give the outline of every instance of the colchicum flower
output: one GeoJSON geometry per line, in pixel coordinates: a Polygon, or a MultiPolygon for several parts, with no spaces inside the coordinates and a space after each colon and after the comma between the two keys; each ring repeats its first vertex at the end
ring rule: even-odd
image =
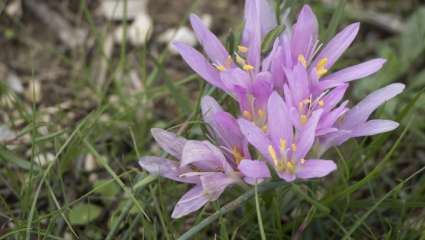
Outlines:
{"type": "MultiPolygon", "coordinates": [[[[313,112],[311,117],[301,130],[295,129],[293,125],[288,111],[282,98],[275,92],[270,98],[268,104],[268,122],[269,130],[268,134],[265,133],[251,122],[241,118],[239,122],[242,131],[248,140],[275,169],[279,176],[287,182],[293,181],[297,178],[305,179],[317,177],[323,177],[336,169],[336,165],[333,161],[317,159],[305,159],[310,150],[313,145],[315,138],[315,134],[319,119],[323,110],[317,110],[313,112]]],[[[240,164],[244,167],[241,170],[244,175],[249,176],[256,173],[259,164],[263,164],[263,168],[267,169],[266,163],[257,161],[245,160],[240,164]]]]}
{"type": "Polygon", "coordinates": [[[359,30],[359,23],[353,23],[342,30],[323,47],[318,38],[318,25],[316,17],[309,6],[305,5],[299,14],[296,22],[292,27],[287,20],[283,20],[286,29],[274,42],[271,51],[264,55],[261,48],[265,36],[278,26],[275,11],[267,0],[245,0],[244,26],[241,36],[241,41],[235,52],[228,52],[218,38],[206,28],[196,15],[191,15],[190,20],[194,31],[207,57],[193,48],[181,43],[175,43],[176,49],[191,68],[210,84],[224,91],[235,99],[239,104],[240,114],[233,116],[224,110],[212,97],[206,96],[201,101],[202,114],[211,137],[210,141],[188,140],[161,129],[152,129],[152,134],[158,144],[176,160],[150,156],[142,158],[139,162],[140,166],[149,172],[177,181],[194,185],[177,203],[172,214],[172,218],[178,218],[197,210],[208,202],[217,200],[228,186],[238,184],[256,184],[272,177],[271,170],[288,183],[296,180],[323,177],[336,170],[337,166],[332,160],[319,159],[323,153],[330,148],[341,144],[354,137],[369,136],[393,130],[398,127],[398,123],[388,120],[367,120],[376,108],[402,92],[405,85],[398,83],[392,84],[372,93],[352,108],[348,107],[348,100],[343,99],[351,81],[367,77],[382,68],[386,60],[377,58],[331,73],[332,67],[354,40],[359,30]],[[249,143],[253,147],[250,152],[249,143]]]}

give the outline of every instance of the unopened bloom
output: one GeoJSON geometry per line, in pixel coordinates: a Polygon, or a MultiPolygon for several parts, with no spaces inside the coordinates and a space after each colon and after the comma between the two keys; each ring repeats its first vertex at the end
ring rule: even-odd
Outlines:
{"type": "Polygon", "coordinates": [[[139,165],[144,169],[152,174],[156,174],[177,181],[196,185],[184,195],[177,203],[172,214],[172,218],[179,218],[199,209],[208,202],[217,200],[227,186],[239,180],[233,172],[233,168],[228,164],[226,159],[220,149],[207,141],[201,141],[187,140],[172,133],[159,129],[152,129],[152,135],[160,146],[168,153],[179,161],[170,160],[165,158],[150,156],[144,157],[139,161],[139,165]]]}
{"type": "MultiPolygon", "coordinates": [[[[238,120],[243,133],[251,144],[260,152],[262,157],[273,167],[281,178],[288,182],[294,181],[296,178],[305,179],[325,176],[336,169],[335,163],[331,160],[313,159],[306,159],[312,147],[316,137],[315,133],[322,110],[318,110],[312,113],[311,117],[302,129],[295,129],[290,117],[290,113],[288,112],[283,99],[275,92],[271,96],[268,102],[268,124],[269,130],[268,134],[264,132],[251,122],[244,119],[238,120]]],[[[261,161],[245,160],[241,162],[241,170],[244,175],[248,176],[253,175],[257,176],[258,169],[267,169],[266,163],[261,161]]]]}

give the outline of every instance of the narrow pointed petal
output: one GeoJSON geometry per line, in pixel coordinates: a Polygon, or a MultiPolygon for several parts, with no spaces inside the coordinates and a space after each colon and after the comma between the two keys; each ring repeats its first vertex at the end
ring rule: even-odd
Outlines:
{"type": "Polygon", "coordinates": [[[339,86],[332,90],[322,98],[323,104],[324,102],[324,106],[323,108],[324,112],[328,112],[332,109],[337,105],[338,105],[344,96],[347,90],[349,85],[348,84],[344,84],[340,86],[339,86]]]}
{"type": "Polygon", "coordinates": [[[184,147],[181,162],[181,166],[186,166],[192,164],[203,171],[214,171],[217,169],[223,168],[223,164],[226,160],[222,152],[218,148],[207,141],[200,141],[190,140],[186,142],[184,147]]]}
{"type": "Polygon", "coordinates": [[[325,47],[315,59],[312,66],[316,66],[319,61],[324,58],[328,58],[328,62],[325,67],[329,70],[334,64],[351,44],[355,38],[359,30],[360,23],[353,23],[345,28],[334,37],[325,47]]]}
{"type": "Polygon", "coordinates": [[[206,53],[213,62],[218,63],[224,65],[226,62],[229,55],[227,51],[223,45],[220,41],[202,22],[198,16],[192,14],[190,17],[191,24],[197,38],[206,53]]]}
{"type": "Polygon", "coordinates": [[[390,120],[381,120],[377,119],[375,120],[371,120],[355,128],[352,133],[353,137],[368,136],[374,135],[386,132],[391,131],[397,128],[399,125],[398,123],[390,120]]]}
{"type": "Polygon", "coordinates": [[[174,209],[172,214],[172,218],[177,219],[182,217],[195,211],[199,209],[203,206],[208,202],[208,198],[207,197],[203,192],[202,186],[201,185],[197,185],[194,187],[182,196],[182,197],[177,203],[174,209]]]}
{"type": "Polygon", "coordinates": [[[311,9],[308,5],[304,5],[298,16],[298,18],[293,30],[292,45],[294,61],[298,61],[297,59],[299,55],[304,55],[305,59],[309,59],[312,52],[311,50],[317,40],[318,30],[318,23],[315,15],[311,9]]]}
{"type": "Polygon", "coordinates": [[[181,177],[180,175],[184,173],[190,169],[184,168],[180,168],[178,162],[166,159],[159,157],[148,156],[140,159],[138,163],[143,169],[147,171],[151,174],[157,175],[177,181],[190,183],[194,183],[199,182],[199,178],[195,177],[181,177]]]}
{"type": "Polygon", "coordinates": [[[271,135],[271,137],[275,145],[278,146],[281,139],[282,139],[288,142],[292,142],[292,126],[285,103],[278,93],[274,92],[269,98],[267,111],[268,115],[268,125],[271,135]]]}
{"type": "Polygon", "coordinates": [[[342,124],[342,128],[347,129],[351,129],[362,123],[366,121],[375,109],[384,103],[402,92],[405,88],[404,84],[398,83],[394,83],[380,89],[372,93],[365,98],[355,106],[351,110],[347,112],[344,119],[344,123],[342,124]]]}
{"type": "Polygon", "coordinates": [[[267,72],[259,72],[261,73],[257,74],[255,83],[251,86],[251,92],[254,97],[254,102],[255,108],[260,109],[264,109],[271,94],[273,90],[273,85],[271,77],[271,74],[267,72]]]}
{"type": "Polygon", "coordinates": [[[213,201],[217,200],[224,191],[226,187],[230,185],[236,181],[222,173],[213,173],[215,174],[210,174],[202,176],[201,177],[201,182],[204,193],[208,196],[209,201],[213,201]]]}
{"type": "Polygon", "coordinates": [[[324,90],[340,85],[340,84],[359,79],[366,77],[378,71],[382,68],[386,61],[386,60],[381,58],[377,58],[363,63],[348,67],[324,77],[319,83],[320,89],[324,90]]]}
{"type": "Polygon", "coordinates": [[[238,122],[242,132],[249,142],[265,157],[270,160],[271,160],[269,155],[268,152],[268,146],[272,144],[271,143],[269,139],[267,138],[265,133],[263,132],[253,123],[244,119],[239,119],[238,122]]]}
{"type": "Polygon", "coordinates": [[[226,112],[219,112],[214,115],[213,119],[213,123],[215,135],[221,143],[221,144],[229,149],[237,148],[244,152],[247,142],[241,131],[237,122],[235,118],[230,114],[226,112]]]}
{"type": "Polygon", "coordinates": [[[297,178],[305,179],[323,177],[327,175],[333,171],[336,170],[337,166],[336,165],[333,161],[329,160],[324,160],[318,159],[316,160],[306,160],[305,162],[296,173],[297,178]]]}
{"type": "Polygon", "coordinates": [[[248,160],[246,159],[241,161],[238,167],[241,173],[246,177],[256,180],[260,180],[264,179],[269,178],[271,177],[270,172],[265,162],[257,160],[248,160]]]}
{"type": "Polygon", "coordinates": [[[209,96],[203,96],[201,100],[201,109],[203,117],[203,120],[209,124],[210,124],[214,115],[218,112],[222,112],[223,110],[221,107],[213,97],[209,96]]]}
{"type": "Polygon", "coordinates": [[[171,155],[179,159],[181,158],[184,145],[185,144],[187,140],[174,134],[174,133],[166,131],[162,129],[157,128],[153,128],[152,130],[151,128],[151,133],[155,140],[160,146],[162,149],[171,155]]]}
{"type": "Polygon", "coordinates": [[[285,172],[283,173],[278,173],[279,177],[287,182],[292,182],[296,180],[296,175],[294,174],[290,174],[285,172]]]}
{"type": "Polygon", "coordinates": [[[332,147],[341,145],[342,144],[352,137],[352,131],[348,130],[340,129],[338,131],[334,132],[331,133],[320,138],[319,152],[318,154],[319,156],[323,155],[326,151],[332,147]]]}
{"type": "Polygon", "coordinates": [[[301,131],[297,144],[296,158],[301,159],[305,157],[310,150],[314,142],[315,138],[315,134],[318,123],[322,113],[322,110],[316,110],[312,115],[304,127],[301,131]]]}
{"type": "Polygon", "coordinates": [[[223,89],[223,85],[220,79],[220,74],[210,63],[203,55],[193,48],[182,43],[174,43],[175,48],[190,67],[204,79],[213,85],[219,88],[223,89]]]}

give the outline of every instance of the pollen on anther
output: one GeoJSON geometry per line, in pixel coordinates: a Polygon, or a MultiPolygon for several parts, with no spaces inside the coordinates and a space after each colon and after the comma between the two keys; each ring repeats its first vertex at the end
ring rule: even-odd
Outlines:
{"type": "Polygon", "coordinates": [[[252,118],[252,114],[248,111],[244,110],[243,113],[243,115],[246,119],[251,120],[252,118]]]}
{"type": "Polygon", "coordinates": [[[296,152],[297,148],[297,145],[295,144],[291,144],[291,146],[292,152],[296,152]]]}
{"type": "Polygon", "coordinates": [[[305,163],[305,159],[300,159],[300,163],[303,164],[305,163]]]}
{"type": "Polygon", "coordinates": [[[252,65],[246,64],[242,66],[244,67],[242,68],[246,71],[249,71],[254,69],[254,67],[252,65]]]}
{"type": "Polygon", "coordinates": [[[326,103],[322,100],[321,99],[318,103],[320,107],[323,107],[325,104],[326,103]]]}
{"type": "Polygon", "coordinates": [[[225,67],[221,65],[217,65],[216,68],[216,69],[220,71],[224,71],[225,69],[225,67]]]}
{"type": "Polygon", "coordinates": [[[285,150],[286,148],[286,144],[287,144],[286,140],[282,139],[280,139],[280,146],[281,150],[285,150]]]}
{"type": "Polygon", "coordinates": [[[307,67],[307,62],[304,56],[305,55],[300,54],[299,56],[298,54],[298,60],[306,69],[307,67]]]}
{"type": "Polygon", "coordinates": [[[248,48],[244,46],[240,45],[238,47],[238,51],[242,53],[244,53],[248,52],[248,48]]]}
{"type": "Polygon", "coordinates": [[[267,132],[268,131],[268,127],[269,126],[265,125],[260,129],[264,132],[267,132]]]}
{"type": "Polygon", "coordinates": [[[300,117],[300,121],[302,125],[303,123],[303,125],[307,123],[308,119],[306,115],[302,114],[300,117]]]}
{"type": "Polygon", "coordinates": [[[264,111],[260,109],[259,111],[258,109],[258,115],[260,118],[264,118],[265,116],[265,111],[264,111]]]}

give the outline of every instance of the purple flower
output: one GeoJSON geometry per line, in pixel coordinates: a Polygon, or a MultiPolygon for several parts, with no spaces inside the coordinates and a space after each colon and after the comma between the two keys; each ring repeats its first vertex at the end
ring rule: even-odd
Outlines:
{"type": "Polygon", "coordinates": [[[333,146],[338,146],[350,139],[350,138],[364,136],[369,136],[394,130],[399,124],[393,121],[389,120],[375,119],[377,120],[368,120],[369,116],[381,105],[392,98],[399,94],[404,90],[405,86],[400,83],[394,83],[380,89],[370,94],[346,113],[343,117],[341,122],[336,125],[338,131],[325,135],[320,138],[320,153],[324,153],[328,149],[333,146]]]}
{"type": "Polygon", "coordinates": [[[315,15],[309,6],[305,5],[299,14],[297,21],[292,29],[288,28],[277,41],[280,43],[276,50],[271,65],[271,69],[275,87],[281,87],[286,79],[281,73],[283,71],[282,66],[288,68],[292,68],[301,63],[307,70],[312,83],[312,93],[317,94],[324,90],[358,79],[363,78],[376,72],[383,66],[386,60],[379,58],[370,60],[366,62],[349,67],[325,76],[340,57],[351,44],[355,38],[359,30],[359,23],[353,23],[342,30],[321,49],[321,45],[318,39],[318,23],[315,15]]]}
{"type": "Polygon", "coordinates": [[[227,186],[240,181],[238,176],[234,171],[219,148],[207,141],[201,141],[187,140],[172,133],[159,129],[152,129],[152,135],[160,146],[168,153],[179,161],[170,160],[162,157],[147,156],[140,159],[139,164],[141,167],[152,174],[156,174],[177,181],[196,185],[184,195],[177,203],[172,214],[172,218],[179,218],[199,209],[208,202],[217,200],[227,186]]]}
{"type": "MultiPolygon", "coordinates": [[[[335,163],[331,160],[311,159],[306,160],[307,155],[312,147],[316,137],[315,133],[321,115],[323,111],[319,109],[313,112],[311,117],[301,129],[296,129],[293,124],[289,112],[283,99],[275,92],[271,96],[268,102],[268,135],[253,123],[244,119],[239,119],[239,124],[243,133],[251,144],[256,148],[261,155],[276,171],[281,178],[288,182],[294,181],[296,178],[305,179],[325,176],[336,169],[335,163]]],[[[241,173],[246,176],[265,177],[269,175],[267,168],[266,163],[258,160],[243,160],[241,163],[241,173]],[[259,176],[259,173],[264,173],[264,176],[259,176]]]]}
{"type": "Polygon", "coordinates": [[[267,33],[277,26],[277,21],[274,10],[268,1],[260,0],[246,0],[245,7],[244,27],[241,42],[235,53],[228,53],[217,37],[207,29],[196,15],[191,15],[190,20],[194,31],[205,52],[209,59],[207,59],[199,52],[191,47],[181,43],[175,43],[175,47],[183,58],[194,71],[211,84],[225,91],[233,97],[240,103],[241,111],[245,118],[252,120],[261,125],[266,121],[262,117],[267,100],[273,90],[272,75],[268,70],[267,63],[263,68],[261,56],[261,44],[263,39],[267,33]]]}

